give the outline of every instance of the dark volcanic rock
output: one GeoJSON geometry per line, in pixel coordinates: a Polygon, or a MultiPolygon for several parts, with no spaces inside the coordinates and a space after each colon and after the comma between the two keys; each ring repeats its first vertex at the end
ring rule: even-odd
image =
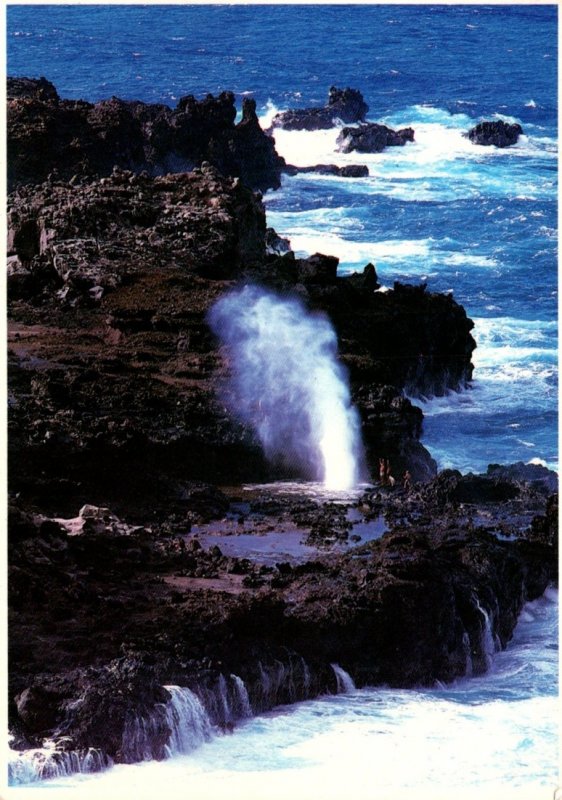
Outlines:
{"type": "Polygon", "coordinates": [[[44,77],[37,79],[24,78],[8,78],[7,83],[7,97],[11,99],[18,98],[32,98],[40,100],[51,101],[57,103],[60,99],[54,85],[44,77]]]}
{"type": "Polygon", "coordinates": [[[313,173],[343,177],[355,178],[362,177],[366,177],[370,174],[367,165],[357,165],[353,164],[341,166],[330,164],[318,164],[313,166],[297,167],[288,164],[284,169],[285,172],[292,175],[302,173],[313,173]]]}
{"type": "Polygon", "coordinates": [[[526,464],[522,462],[518,462],[507,466],[495,464],[489,464],[486,475],[492,478],[527,484],[534,489],[542,492],[546,495],[558,492],[558,477],[557,473],[541,465],[535,464],[526,464]]]}
{"type": "Polygon", "coordinates": [[[365,266],[362,273],[354,272],[346,276],[346,281],[360,291],[371,292],[378,290],[380,287],[377,276],[376,270],[373,264],[371,263],[365,266]]]}
{"type": "Polygon", "coordinates": [[[494,146],[502,148],[515,144],[518,140],[519,136],[523,133],[522,127],[516,123],[512,124],[501,120],[495,121],[483,121],[471,129],[465,134],[474,144],[488,146],[494,146]]]}
{"type": "Polygon", "coordinates": [[[276,231],[272,228],[267,228],[265,236],[266,255],[283,255],[289,253],[291,250],[289,240],[278,235],[276,231]]]}
{"type": "MultiPolygon", "coordinates": [[[[431,523],[395,527],[382,538],[340,556],[321,556],[294,567],[281,563],[272,575],[245,560],[225,559],[217,547],[206,550],[175,537],[163,540],[132,533],[126,543],[114,537],[69,537],[64,555],[45,545],[46,539],[10,541],[10,725],[21,741],[39,744],[45,736],[63,737],[65,749],[97,748],[118,761],[136,761],[149,751],[151,758],[161,758],[171,729],[163,707],[170,697],[163,685],[189,686],[201,698],[214,725],[233,725],[242,713],[236,705],[232,674],[243,678],[254,712],[336,689],[328,664],[336,662],[346,668],[359,686],[383,684],[394,686],[429,685],[463,676],[469,666],[476,675],[488,669],[487,636],[495,637],[503,649],[509,641],[523,603],[540,595],[557,572],[553,557],[557,507],[553,498],[527,538],[502,542],[483,530],[462,528],[424,501],[412,499],[418,516],[433,510],[431,523]],[[48,591],[49,604],[39,615],[33,598],[40,587],[48,591]],[[213,575],[217,586],[205,590],[200,582],[213,575]],[[228,705],[220,700],[230,691],[228,705]]],[[[307,508],[311,543],[347,538],[349,526],[343,507],[328,505],[314,511],[307,508]]]]}
{"type": "Polygon", "coordinates": [[[471,377],[472,323],[452,298],[397,284],[392,292],[376,292],[378,281],[372,264],[361,276],[337,277],[337,258],[319,254],[299,260],[291,253],[267,256],[263,203],[240,184],[206,165],[188,174],[153,178],[119,170],[100,180],[51,181],[36,187],[21,187],[8,198],[8,254],[17,266],[9,280],[10,346],[10,459],[14,489],[41,502],[81,505],[87,502],[110,507],[121,517],[121,504],[131,491],[143,509],[149,502],[177,503],[180,479],[217,480],[254,479],[278,476],[278,468],[268,467],[252,432],[232,422],[216,397],[216,384],[227,367],[206,324],[206,314],[214,301],[240,277],[301,295],[311,309],[327,312],[336,326],[342,362],[349,368],[353,396],[362,415],[368,458],[391,457],[400,470],[410,464],[415,480],[426,479],[436,472],[432,460],[420,444],[421,414],[399,398],[402,390],[435,394],[466,383],[471,377]],[[371,400],[383,385],[393,386],[382,404],[371,400]],[[123,477],[120,485],[111,479],[112,471],[123,477]]]}
{"type": "Polygon", "coordinates": [[[322,285],[335,284],[337,276],[337,267],[339,260],[335,257],[317,253],[305,259],[296,260],[297,268],[297,280],[305,284],[318,284],[322,285]]]}
{"type": "Polygon", "coordinates": [[[41,183],[55,170],[60,177],[68,179],[75,175],[109,175],[115,166],[136,172],[147,171],[152,175],[187,171],[207,160],[228,176],[239,177],[246,185],[259,190],[278,187],[284,161],[276,154],[274,141],[261,130],[255,112],[255,100],[244,99],[242,121],[235,125],[236,110],[233,93],[225,92],[216,97],[209,95],[200,101],[189,95],[180,99],[176,109],[114,98],[93,104],[82,101],[61,100],[52,84],[44,79],[9,78],[7,123],[8,145],[8,185],[12,187],[27,183],[41,183]]]}
{"type": "Polygon", "coordinates": [[[515,498],[520,494],[520,488],[511,481],[497,477],[470,474],[462,475],[458,470],[444,470],[430,483],[423,489],[425,500],[430,501],[440,509],[449,504],[468,503],[477,504],[484,503],[501,502],[515,498]]]}
{"type": "Polygon", "coordinates": [[[368,107],[359,91],[348,88],[342,90],[332,86],[329,91],[328,104],[324,107],[290,110],[277,114],[272,121],[272,128],[279,127],[289,130],[310,130],[329,129],[339,120],[345,123],[350,123],[364,120],[368,107]]]}
{"type": "Polygon", "coordinates": [[[388,146],[403,146],[408,142],[414,142],[414,131],[411,127],[395,131],[383,125],[375,123],[367,123],[356,127],[344,127],[339,134],[336,141],[340,152],[349,153],[354,151],[364,153],[379,153],[388,146]]]}

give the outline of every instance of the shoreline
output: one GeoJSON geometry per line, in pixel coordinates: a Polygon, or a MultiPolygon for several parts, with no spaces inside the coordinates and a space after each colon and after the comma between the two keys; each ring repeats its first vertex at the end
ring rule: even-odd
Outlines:
{"type": "Polygon", "coordinates": [[[14,188],[8,200],[10,425],[9,564],[10,723],[19,745],[28,748],[54,736],[63,750],[85,753],[91,746],[120,763],[163,757],[170,734],[167,685],[184,685],[204,701],[212,724],[225,728],[241,717],[241,681],[253,712],[338,690],[335,663],[358,685],[423,686],[487,669],[490,637],[505,648],[524,602],[540,596],[557,576],[557,475],[539,466],[516,464],[473,475],[438,469],[420,440],[423,414],[403,393],[441,394],[471,381],[472,322],[453,297],[399,282],[383,293],[373,264],[347,277],[337,276],[338,259],[320,253],[301,260],[268,231],[261,195],[252,190],[274,185],[283,167],[271,141],[260,129],[251,100],[244,102],[242,120],[235,126],[233,96],[181,99],[176,113],[116,99],[95,105],[61,100],[52,84],[30,81],[9,96],[10,169],[14,188]],[[261,487],[250,499],[224,492],[219,486],[295,479],[294,465],[268,462],[252,426],[233,419],[216,391],[230,364],[207,326],[209,308],[226,292],[248,281],[295,299],[330,318],[338,337],[339,359],[349,374],[352,401],[359,411],[369,474],[376,474],[380,458],[390,461],[398,482],[394,489],[375,485],[354,502],[335,503],[261,487]],[[292,534],[300,557],[250,557],[243,547],[223,554],[220,536],[244,535],[280,546],[283,530],[292,534]],[[167,133],[171,115],[186,137],[185,151],[150,137],[159,123],[167,133]],[[44,124],[56,131],[65,118],[72,138],[40,139],[44,124]],[[125,146],[124,165],[115,167],[111,146],[100,147],[99,130],[115,146],[125,146]],[[208,162],[212,133],[218,143],[214,166],[208,162]],[[401,483],[406,469],[413,478],[409,491],[401,483]],[[26,160],[29,143],[43,146],[26,160]],[[204,132],[198,141],[193,132],[194,119],[204,132]],[[175,164],[176,174],[157,174],[175,164]]]}

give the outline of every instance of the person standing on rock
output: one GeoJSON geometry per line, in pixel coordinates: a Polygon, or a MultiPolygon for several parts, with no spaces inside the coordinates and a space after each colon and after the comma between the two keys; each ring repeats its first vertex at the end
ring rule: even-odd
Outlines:
{"type": "Polygon", "coordinates": [[[384,458],[379,458],[379,481],[382,486],[385,486],[387,482],[386,462],[384,458]]]}
{"type": "Polygon", "coordinates": [[[407,469],[404,473],[403,478],[403,487],[406,492],[409,493],[412,487],[411,484],[411,474],[407,469]]]}

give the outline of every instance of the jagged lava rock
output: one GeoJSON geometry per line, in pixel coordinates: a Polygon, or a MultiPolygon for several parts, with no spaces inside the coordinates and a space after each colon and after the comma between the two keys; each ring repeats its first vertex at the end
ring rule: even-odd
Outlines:
{"type": "Polygon", "coordinates": [[[414,129],[406,128],[395,131],[383,125],[375,123],[366,123],[357,127],[344,127],[338,135],[336,142],[339,152],[348,153],[355,151],[362,153],[376,153],[381,152],[388,146],[403,146],[408,142],[414,142],[414,129]]]}
{"type": "Polygon", "coordinates": [[[546,494],[551,494],[558,491],[558,474],[544,466],[545,465],[520,462],[508,465],[490,464],[487,469],[487,476],[499,479],[528,484],[533,488],[546,494]]]}
{"type": "Polygon", "coordinates": [[[503,120],[496,121],[483,121],[472,128],[465,134],[474,144],[486,146],[507,147],[517,143],[519,136],[523,134],[523,129],[518,123],[508,123],[503,120]]]}
{"type": "Polygon", "coordinates": [[[276,115],[272,121],[272,128],[279,127],[288,130],[306,130],[311,131],[331,128],[339,120],[345,123],[350,123],[364,120],[368,107],[359,91],[354,89],[348,88],[342,90],[335,87],[330,87],[327,106],[304,109],[295,109],[282,112],[276,115]]]}
{"type": "Polygon", "coordinates": [[[152,175],[187,171],[207,160],[228,176],[238,177],[251,188],[262,190],[279,187],[284,160],[276,153],[274,140],[262,131],[255,113],[255,101],[247,98],[243,101],[243,114],[240,122],[235,124],[236,112],[234,94],[227,92],[197,100],[190,95],[181,98],[175,110],[161,104],[148,104],[137,101],[126,101],[113,97],[95,104],[60,99],[54,86],[44,79],[9,78],[7,120],[8,184],[11,188],[24,183],[41,183],[55,170],[60,177],[69,179],[74,175],[109,175],[115,166],[136,172],[147,171],[152,175]]]}

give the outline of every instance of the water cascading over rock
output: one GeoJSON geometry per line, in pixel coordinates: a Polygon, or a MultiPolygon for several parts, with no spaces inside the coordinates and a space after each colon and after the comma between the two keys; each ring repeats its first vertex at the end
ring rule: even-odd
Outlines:
{"type": "Polygon", "coordinates": [[[256,432],[268,458],[300,472],[303,477],[323,482],[327,488],[341,490],[353,488],[360,479],[362,452],[359,417],[351,403],[347,375],[337,359],[337,337],[326,315],[309,312],[297,298],[281,297],[255,286],[246,286],[221,298],[211,309],[209,321],[213,330],[227,348],[230,360],[231,376],[223,398],[232,413],[256,432]]]}

